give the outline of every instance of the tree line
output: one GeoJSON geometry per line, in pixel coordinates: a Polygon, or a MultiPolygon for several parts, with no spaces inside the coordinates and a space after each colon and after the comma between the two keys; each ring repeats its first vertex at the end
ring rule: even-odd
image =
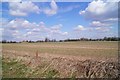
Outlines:
{"type": "Polygon", "coordinates": [[[91,39],[86,38],[74,39],[68,39],[64,40],[65,42],[70,41],[120,41],[120,38],[116,37],[103,37],[105,38],[97,39],[93,39],[89,38],[91,39]]]}
{"type": "Polygon", "coordinates": [[[10,41],[4,40],[0,41],[0,43],[33,43],[46,42],[65,42],[78,41],[120,41],[120,38],[118,37],[103,37],[105,38],[97,39],[86,38],[74,39],[70,39],[60,40],[58,41],[55,39],[50,40],[49,38],[45,38],[45,40],[38,40],[36,41],[26,40],[18,42],[16,41],[10,41]]]}

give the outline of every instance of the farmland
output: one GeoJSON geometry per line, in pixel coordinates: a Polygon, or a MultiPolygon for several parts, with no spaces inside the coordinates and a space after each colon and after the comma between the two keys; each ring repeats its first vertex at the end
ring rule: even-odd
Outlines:
{"type": "Polygon", "coordinates": [[[116,77],[117,75],[117,67],[118,49],[118,42],[114,41],[79,41],[77,42],[50,42],[32,43],[10,43],[2,44],[3,65],[3,77],[10,77],[10,73],[15,74],[11,77],[19,77],[17,76],[21,75],[21,77],[116,77]],[[9,68],[14,67],[17,71],[18,69],[19,68],[14,66],[16,65],[20,65],[24,66],[26,71],[23,72],[28,72],[23,75],[20,74],[24,74],[22,72],[17,75],[16,75],[15,71],[10,70],[9,68]],[[110,72],[105,71],[105,73],[103,69],[100,68],[104,67],[104,70],[107,66],[108,70],[111,65],[115,67],[114,71],[110,72]],[[90,69],[89,68],[88,73],[86,70],[88,66],[90,69]],[[27,67],[29,70],[26,69],[27,67]],[[94,66],[98,65],[97,66],[97,67],[94,66]],[[94,69],[92,68],[93,66],[94,68],[94,69]],[[14,65],[9,65],[12,64],[14,65]],[[31,70],[33,71],[28,71],[31,70]],[[11,64],[10,62],[11,60],[11,64]]]}

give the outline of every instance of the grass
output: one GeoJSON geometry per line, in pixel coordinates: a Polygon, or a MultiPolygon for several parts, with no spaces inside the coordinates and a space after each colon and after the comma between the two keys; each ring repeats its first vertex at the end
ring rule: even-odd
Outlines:
{"type": "Polygon", "coordinates": [[[58,54],[68,55],[81,56],[90,56],[94,57],[98,56],[102,58],[103,57],[109,57],[107,58],[115,57],[113,58],[117,57],[118,53],[118,49],[117,51],[118,46],[118,42],[113,42],[99,41],[93,42],[95,41],[82,41],[80,42],[59,42],[51,43],[53,42],[41,43],[24,43],[8,44],[2,44],[3,50],[4,51],[8,50],[20,52],[26,52],[32,54],[36,52],[37,50],[40,53],[58,54]],[[100,49],[97,49],[98,48],[100,49]],[[106,48],[108,49],[105,49],[106,48]]]}
{"type": "Polygon", "coordinates": [[[41,77],[46,78],[52,78],[56,77],[59,72],[57,70],[50,68],[43,72],[43,71],[46,67],[46,66],[42,64],[42,65],[35,68],[31,68],[27,66],[27,65],[22,63],[22,59],[21,61],[16,60],[18,59],[3,58],[2,60],[3,74],[3,78],[28,78],[32,77],[30,78],[34,77],[35,78],[36,77],[37,78],[41,77]]]}
{"type": "MultiPolygon", "coordinates": [[[[46,78],[50,80],[50,79],[53,80],[53,78],[60,78],[60,75],[65,73],[63,70],[61,74],[61,71],[59,74],[59,70],[58,70],[54,68],[52,67],[54,66],[48,66],[52,63],[42,63],[38,66],[34,68],[32,68],[23,63],[23,61],[21,60],[18,61],[17,59],[4,58],[2,59],[3,65],[2,63],[3,71],[3,78],[46,78]]],[[[108,63],[110,62],[107,63],[107,62],[102,63],[104,62],[97,62],[93,63],[92,61],[88,62],[84,62],[84,61],[81,63],[77,62],[79,63],[77,63],[79,67],[78,67],[74,66],[74,68],[78,69],[74,71],[72,70],[68,76],[65,76],[64,74],[65,79],[67,77],[71,79],[69,80],[75,80],[75,79],[77,75],[80,76],[84,76],[84,78],[89,78],[87,77],[92,78],[90,77],[95,78],[101,78],[99,77],[104,78],[102,77],[109,78],[116,78],[117,76],[118,67],[117,67],[116,63],[112,62],[108,63]],[[83,68],[84,70],[85,71],[81,72],[81,68],[80,67],[82,65],[84,65],[85,68],[83,68]],[[87,69],[88,70],[89,70],[88,72],[88,76],[86,73],[87,69]],[[87,68],[87,67],[91,67],[88,69],[87,68]],[[86,65],[89,64],[91,65],[86,65]],[[94,65],[95,64],[97,65],[94,65]],[[101,65],[98,65],[99,64],[101,65]]],[[[65,67],[70,68],[70,66],[66,67],[68,66],[65,67]]],[[[60,65],[60,67],[62,66],[64,65],[60,65]]],[[[55,63],[54,65],[56,65],[55,63]]]]}
{"type": "Polygon", "coordinates": [[[3,77],[10,78],[20,78],[25,77],[26,73],[27,75],[28,69],[26,65],[21,63],[22,62],[19,62],[15,59],[11,59],[13,60],[3,58],[2,64],[3,70],[3,77]]]}
{"type": "Polygon", "coordinates": [[[59,72],[57,70],[53,69],[50,69],[44,73],[46,79],[47,78],[55,78],[59,72]]]}
{"type": "MultiPolygon", "coordinates": [[[[20,59],[21,60],[17,60],[15,57],[19,56],[21,54],[25,55],[23,54],[28,53],[29,55],[35,55],[33,57],[36,55],[34,54],[38,51],[39,54],[44,54],[44,53],[60,55],[65,55],[76,56],[81,58],[82,57],[86,57],[96,58],[102,60],[102,58],[109,59],[113,58],[116,59],[117,59],[118,53],[118,42],[100,41],[82,41],[78,42],[59,42],[51,43],[53,42],[41,43],[19,43],[9,44],[11,43],[2,44],[3,54],[2,62],[3,74],[3,78],[39,78],[48,78],[50,79],[59,77],[60,73],[64,73],[64,71],[62,72],[58,71],[62,68],[58,69],[56,69],[57,66],[56,65],[59,64],[60,67],[62,67],[62,65],[65,65],[64,68],[69,70],[71,70],[67,68],[74,68],[69,66],[73,65],[76,70],[76,66],[74,66],[76,62],[73,63],[68,60],[68,61],[69,62],[64,61],[68,59],[62,59],[60,58],[56,59],[57,61],[58,59],[58,63],[57,63],[53,65],[51,65],[51,62],[54,61],[56,60],[54,58],[54,60],[51,59],[49,62],[49,59],[48,59],[40,63],[40,65],[34,68],[32,68],[28,66],[24,63],[22,62],[25,62],[20,59]],[[11,58],[13,53],[17,55],[13,58],[11,58]],[[71,65],[67,65],[65,64],[69,63],[71,65]],[[5,56],[10,54],[8,58],[8,56],[5,56]],[[54,67],[53,66],[56,66],[54,69],[54,67]],[[60,59],[62,61],[59,61],[60,59]],[[4,55],[5,53],[6,55],[4,55]],[[48,60],[48,62],[46,61],[48,60]]],[[[74,80],[77,74],[77,73],[73,71],[74,72],[70,72],[67,76],[71,78],[71,80],[74,80]]],[[[117,69],[116,67],[115,72],[113,71],[107,72],[109,73],[114,72],[115,75],[117,69]]],[[[88,64],[84,62],[83,60],[83,64],[85,66],[88,66],[84,64],[88,64]]],[[[102,65],[100,65],[104,67],[103,68],[107,68],[107,66],[102,65]]],[[[91,66],[94,66],[96,65],[92,65],[92,63],[91,62],[91,66]]],[[[79,62],[77,63],[81,65],[82,61],[80,64],[79,62]]],[[[103,70],[99,70],[97,71],[101,71],[100,74],[102,71],[103,70]]],[[[97,64],[96,61],[94,64],[97,64]]],[[[101,69],[101,67],[99,67],[100,69],[101,69]]],[[[109,76],[109,74],[106,75],[109,76]]],[[[106,62],[105,64],[107,65],[106,62]]],[[[89,58],[85,58],[87,59],[89,58]]],[[[92,68],[94,67],[90,67],[92,68]]],[[[89,69],[91,70],[93,69],[89,69]]],[[[97,67],[96,69],[97,70],[97,67]]],[[[81,69],[80,70],[81,72],[81,69]]]]}

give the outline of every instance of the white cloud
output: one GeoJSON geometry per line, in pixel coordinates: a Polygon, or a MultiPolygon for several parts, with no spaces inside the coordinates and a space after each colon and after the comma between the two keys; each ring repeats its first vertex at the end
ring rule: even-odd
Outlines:
{"type": "Polygon", "coordinates": [[[62,32],[61,29],[63,25],[61,24],[57,24],[59,25],[53,25],[50,29],[50,34],[54,35],[58,35],[59,36],[64,35],[62,36],[68,35],[68,32],[62,32]]]}
{"type": "Polygon", "coordinates": [[[43,12],[48,15],[53,15],[57,13],[58,7],[55,1],[56,0],[52,0],[50,4],[50,8],[44,9],[43,12]]]}
{"type": "Polygon", "coordinates": [[[82,31],[87,29],[83,26],[81,25],[80,25],[79,25],[73,29],[76,31],[82,31]]]}
{"type": "Polygon", "coordinates": [[[57,24],[59,25],[55,25],[51,27],[51,30],[60,30],[60,29],[62,26],[62,24],[57,24]]]}
{"type": "Polygon", "coordinates": [[[9,13],[14,16],[26,16],[31,13],[35,13],[40,14],[38,13],[43,12],[45,14],[50,16],[53,15],[57,14],[58,8],[57,4],[56,4],[55,0],[52,0],[50,4],[50,8],[44,8],[42,9],[41,7],[41,9],[36,5],[32,2],[28,1],[18,2],[9,2],[9,13]]]}
{"type": "Polygon", "coordinates": [[[0,27],[0,31],[3,31],[5,29],[1,28],[0,27]]]}
{"type": "Polygon", "coordinates": [[[71,5],[67,7],[63,7],[59,8],[59,12],[63,12],[61,13],[72,11],[72,10],[80,7],[80,5],[71,5]]]}
{"type": "Polygon", "coordinates": [[[0,18],[0,27],[3,27],[6,23],[7,25],[8,19],[6,18],[2,18],[4,17],[0,18]]]}
{"type": "Polygon", "coordinates": [[[17,30],[13,30],[12,33],[13,36],[17,36],[19,33],[19,31],[17,30]]]}
{"type": "Polygon", "coordinates": [[[26,16],[30,13],[35,13],[39,14],[40,12],[40,10],[38,6],[37,6],[33,3],[29,1],[30,2],[26,1],[28,2],[25,1],[23,2],[10,2],[9,5],[10,10],[9,11],[11,15],[16,16],[26,16]]]}
{"type": "Polygon", "coordinates": [[[111,31],[109,30],[113,27],[98,27],[94,29],[96,30],[106,32],[111,31]]]}
{"type": "Polygon", "coordinates": [[[106,2],[119,2],[120,0],[106,0],[106,2]]]}
{"type": "Polygon", "coordinates": [[[0,0],[3,2],[19,2],[23,0],[21,0],[0,0]]]}
{"type": "Polygon", "coordinates": [[[68,35],[68,32],[65,32],[61,31],[62,24],[54,25],[50,27],[50,26],[48,27],[47,25],[46,27],[44,22],[37,23],[33,22],[29,22],[28,20],[22,19],[17,19],[19,18],[12,20],[7,23],[4,28],[3,37],[3,39],[10,40],[35,40],[44,39],[46,37],[53,39],[57,39],[59,36],[59,40],[60,39],[64,36],[68,35]]]}
{"type": "Polygon", "coordinates": [[[102,21],[106,22],[117,22],[118,20],[118,18],[109,18],[102,21]]]}
{"type": "Polygon", "coordinates": [[[95,27],[106,27],[111,25],[112,24],[104,23],[103,23],[99,21],[93,21],[90,25],[90,26],[95,27]]]}
{"type": "Polygon", "coordinates": [[[40,29],[39,28],[36,28],[32,29],[32,32],[40,32],[40,29]]]}
{"type": "Polygon", "coordinates": [[[68,32],[63,32],[62,35],[68,35],[68,32]]]}
{"type": "Polygon", "coordinates": [[[24,29],[31,28],[35,26],[34,24],[29,22],[29,21],[22,19],[13,19],[15,20],[11,20],[7,25],[6,24],[7,28],[15,30],[18,29],[24,29]]]}
{"type": "Polygon", "coordinates": [[[87,5],[89,6],[84,10],[79,12],[79,14],[84,16],[89,19],[96,20],[101,20],[99,21],[111,18],[117,18],[118,16],[117,17],[118,13],[117,14],[118,10],[118,5],[117,7],[118,3],[114,2],[105,2],[101,0],[95,0],[97,1],[93,1],[87,5]]]}
{"type": "Polygon", "coordinates": [[[3,29],[4,27],[3,38],[3,39],[10,40],[19,39],[17,38],[21,39],[25,37],[22,35],[26,34],[28,29],[30,30],[35,27],[37,26],[33,24],[35,23],[30,23],[30,22],[24,19],[17,19],[19,18],[9,21],[6,25],[4,25],[3,29]]]}
{"type": "Polygon", "coordinates": [[[111,26],[113,26],[118,20],[118,3],[114,2],[111,2],[103,0],[95,0],[88,4],[88,7],[84,10],[79,12],[80,15],[84,16],[87,20],[91,20],[91,22],[89,26],[90,26],[89,30],[92,31],[98,31],[102,32],[100,31],[105,32],[107,32],[111,30],[111,26]]]}
{"type": "MultiPolygon", "coordinates": [[[[76,30],[74,31],[81,32],[82,34],[88,32],[93,32],[95,34],[94,32],[96,31],[103,32],[107,32],[111,30],[112,29],[111,25],[109,28],[108,25],[110,24],[105,24],[98,21],[94,21],[91,23],[91,27],[85,27],[81,25],[79,25],[73,29],[76,30]],[[83,32],[83,31],[84,31],[85,32],[83,32]]],[[[80,34],[81,33],[79,33],[79,34],[80,34]]]]}

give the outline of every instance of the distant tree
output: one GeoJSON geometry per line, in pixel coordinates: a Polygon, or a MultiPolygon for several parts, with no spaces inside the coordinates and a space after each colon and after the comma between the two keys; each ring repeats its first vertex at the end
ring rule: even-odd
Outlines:
{"type": "Polygon", "coordinates": [[[45,38],[45,42],[49,42],[50,40],[47,38],[45,38]]]}
{"type": "Polygon", "coordinates": [[[106,41],[107,41],[107,37],[104,37],[103,40],[106,41]]]}
{"type": "Polygon", "coordinates": [[[26,42],[29,42],[27,39],[26,42]]]}
{"type": "Polygon", "coordinates": [[[64,40],[59,40],[59,42],[64,42],[64,40]]]}
{"type": "Polygon", "coordinates": [[[7,43],[7,41],[6,40],[2,40],[2,43],[7,43]]]}
{"type": "Polygon", "coordinates": [[[56,39],[53,39],[53,42],[56,42],[56,39]]]}
{"type": "Polygon", "coordinates": [[[14,43],[11,41],[9,41],[9,43],[14,43]]]}

